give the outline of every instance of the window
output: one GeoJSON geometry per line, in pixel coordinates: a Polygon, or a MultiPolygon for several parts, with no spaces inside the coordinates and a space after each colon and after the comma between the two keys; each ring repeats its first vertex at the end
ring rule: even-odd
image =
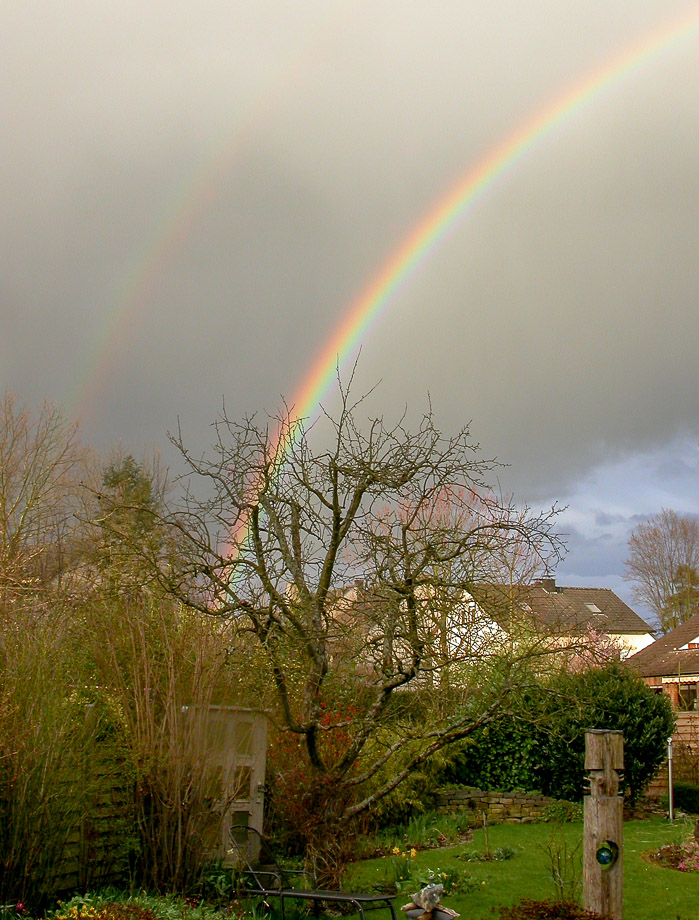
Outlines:
{"type": "Polygon", "coordinates": [[[239,765],[235,769],[233,781],[233,788],[232,793],[235,801],[248,800],[251,798],[252,767],[239,765]]]}
{"type": "Polygon", "coordinates": [[[697,711],[697,688],[696,684],[681,684],[678,688],[678,702],[680,711],[697,711]]]}
{"type": "Polygon", "coordinates": [[[250,814],[245,811],[234,811],[231,816],[231,826],[230,831],[231,839],[240,845],[245,845],[249,838],[248,831],[250,814]]]}
{"type": "Polygon", "coordinates": [[[240,757],[250,756],[252,752],[253,731],[254,727],[253,723],[249,721],[240,721],[237,726],[235,745],[235,752],[240,757]]]}

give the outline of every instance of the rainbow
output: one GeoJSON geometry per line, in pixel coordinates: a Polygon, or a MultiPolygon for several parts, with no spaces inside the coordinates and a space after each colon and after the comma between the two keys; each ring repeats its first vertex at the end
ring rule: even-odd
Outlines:
{"type": "Polygon", "coordinates": [[[317,413],[320,403],[334,381],[337,372],[356,351],[364,336],[393,300],[397,293],[482,195],[529,153],[576,113],[634,70],[641,67],[699,31],[699,7],[695,6],[692,11],[617,54],[601,68],[586,76],[546,105],[494,148],[464,174],[443,198],[436,203],[411,231],[345,312],[341,321],[311,367],[291,402],[292,418],[278,442],[277,453],[281,458],[285,456],[303,420],[317,413]]]}
{"type": "MultiPolygon", "coordinates": [[[[474,204],[503,176],[575,114],[633,71],[642,67],[699,31],[699,7],[694,7],[692,11],[618,53],[602,67],[585,76],[542,108],[490,151],[461,177],[445,196],[436,203],[410,232],[364,289],[345,311],[342,319],[309,370],[290,404],[290,413],[273,446],[277,470],[281,468],[305,421],[317,414],[322,400],[336,379],[336,375],[356,352],[363,338],[406,283],[474,204]]],[[[247,525],[243,522],[231,535],[231,547],[243,548],[248,536],[247,525]]]]}
{"type": "MultiPolygon", "coordinates": [[[[444,196],[431,207],[344,312],[344,316],[309,369],[289,404],[292,415],[272,446],[280,468],[304,421],[314,416],[337,374],[356,351],[361,341],[400,291],[469,210],[501,178],[573,116],[633,71],[643,67],[699,32],[699,6],[694,5],[683,15],[632,44],[553,99],[468,169],[444,196]]],[[[70,402],[79,407],[77,414],[82,415],[99,393],[98,368],[103,376],[112,364],[129,324],[127,320],[146,306],[151,293],[177,245],[204,206],[214,197],[218,186],[228,172],[235,153],[259,122],[254,105],[241,116],[233,152],[230,147],[230,138],[216,137],[202,169],[198,167],[169,200],[156,222],[155,239],[144,254],[139,253],[125,276],[108,329],[93,350],[86,381],[70,402]]],[[[281,88],[289,85],[289,70],[299,71],[304,60],[304,53],[288,59],[268,81],[255,99],[262,102],[271,88],[275,105],[285,96],[281,88]]],[[[244,527],[233,535],[235,541],[246,532],[244,527]]],[[[260,108],[267,113],[269,104],[260,108]]]]}
{"type": "Polygon", "coordinates": [[[290,93],[306,79],[312,79],[314,63],[321,59],[329,38],[344,31],[349,23],[362,9],[348,4],[329,7],[316,20],[314,26],[296,46],[279,55],[276,64],[262,75],[247,101],[235,113],[232,125],[219,125],[207,140],[206,150],[169,193],[152,222],[149,234],[143,245],[134,249],[118,280],[104,324],[98,330],[90,347],[84,370],[74,378],[73,389],[64,400],[68,413],[81,419],[91,414],[139,315],[147,309],[174,259],[202,215],[218,195],[221,185],[231,173],[238,158],[272,114],[284,106],[290,93]]]}

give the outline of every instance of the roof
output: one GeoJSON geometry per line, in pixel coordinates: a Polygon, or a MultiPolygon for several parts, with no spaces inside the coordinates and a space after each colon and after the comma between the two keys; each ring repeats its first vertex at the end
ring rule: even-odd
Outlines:
{"type": "Polygon", "coordinates": [[[627,663],[638,671],[644,677],[678,676],[684,674],[699,674],[699,649],[682,648],[699,639],[699,614],[697,614],[649,646],[627,659],[627,663]]]}
{"type": "MultiPolygon", "coordinates": [[[[554,578],[545,578],[531,585],[516,587],[515,603],[525,611],[533,613],[543,626],[551,632],[581,634],[591,629],[610,635],[652,635],[652,628],[610,589],[598,588],[556,586],[554,578]]],[[[487,593],[491,598],[492,586],[487,593]]]]}
{"type": "Polygon", "coordinates": [[[542,584],[534,584],[527,589],[528,601],[533,610],[547,624],[553,626],[557,623],[565,623],[584,629],[591,627],[606,634],[645,634],[652,633],[651,627],[610,589],[602,588],[572,587],[555,587],[551,592],[542,584]]]}

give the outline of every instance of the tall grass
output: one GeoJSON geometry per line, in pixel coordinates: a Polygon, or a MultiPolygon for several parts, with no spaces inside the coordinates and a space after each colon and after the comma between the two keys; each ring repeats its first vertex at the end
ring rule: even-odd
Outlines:
{"type": "Polygon", "coordinates": [[[117,721],[133,775],[135,824],[138,846],[132,866],[134,881],[150,889],[188,891],[195,886],[206,858],[219,841],[221,820],[236,793],[234,777],[225,774],[220,763],[210,757],[209,730],[206,714],[210,705],[230,702],[225,626],[162,601],[144,600],[122,604],[118,621],[109,605],[95,611],[94,656],[96,684],[117,721]]]}
{"type": "Polygon", "coordinates": [[[203,866],[221,841],[221,821],[237,792],[235,775],[210,755],[212,738],[207,713],[211,704],[232,704],[227,628],[213,620],[181,610],[166,599],[144,596],[115,598],[97,592],[34,615],[26,606],[2,607],[0,619],[0,903],[24,903],[33,910],[40,909],[69,880],[87,886],[108,875],[153,889],[186,892],[196,885],[203,866]]]}
{"type": "Polygon", "coordinates": [[[75,706],[70,697],[64,625],[60,618],[35,617],[24,607],[16,611],[4,609],[0,618],[0,903],[19,902],[39,907],[56,885],[66,844],[83,811],[86,789],[82,781],[84,752],[89,745],[93,729],[85,717],[84,709],[75,706]]]}

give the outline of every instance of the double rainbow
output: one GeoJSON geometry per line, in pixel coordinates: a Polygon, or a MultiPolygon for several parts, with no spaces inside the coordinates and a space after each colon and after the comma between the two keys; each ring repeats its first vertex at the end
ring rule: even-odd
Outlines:
{"type": "Polygon", "coordinates": [[[321,401],[334,381],[337,368],[341,368],[355,352],[371,326],[388,307],[397,291],[418,268],[424,264],[439,244],[466,215],[475,202],[534,148],[540,145],[575,114],[633,71],[639,69],[677,45],[699,33],[699,7],[695,6],[691,12],[614,56],[600,69],[582,79],[546,105],[466,172],[443,198],[437,202],[412,230],[345,312],[342,319],[309,370],[290,404],[296,424],[288,427],[280,438],[276,450],[282,459],[293,440],[301,421],[316,414],[321,401]]]}
{"type": "MultiPolygon", "coordinates": [[[[584,77],[538,111],[465,173],[413,228],[359,295],[344,312],[342,319],[311,366],[290,403],[291,416],[273,446],[279,469],[299,432],[302,421],[316,416],[321,401],[333,383],[337,369],[341,369],[354,354],[370,328],[394,300],[394,295],[425,262],[457,223],[465,218],[476,201],[529,153],[578,112],[628,75],[693,37],[699,32],[699,7],[695,4],[683,15],[618,53],[602,66],[584,77]]],[[[221,178],[229,158],[219,155],[214,160],[211,169],[198,176],[195,183],[186,185],[186,194],[179,195],[158,224],[152,251],[156,254],[130,273],[110,327],[114,332],[93,361],[93,368],[108,366],[118,346],[123,317],[134,313],[136,306],[144,304],[171,251],[203,201],[209,200],[221,178]]],[[[246,535],[243,527],[234,538],[234,543],[246,535]]],[[[82,408],[88,387],[83,387],[82,408]]]]}

